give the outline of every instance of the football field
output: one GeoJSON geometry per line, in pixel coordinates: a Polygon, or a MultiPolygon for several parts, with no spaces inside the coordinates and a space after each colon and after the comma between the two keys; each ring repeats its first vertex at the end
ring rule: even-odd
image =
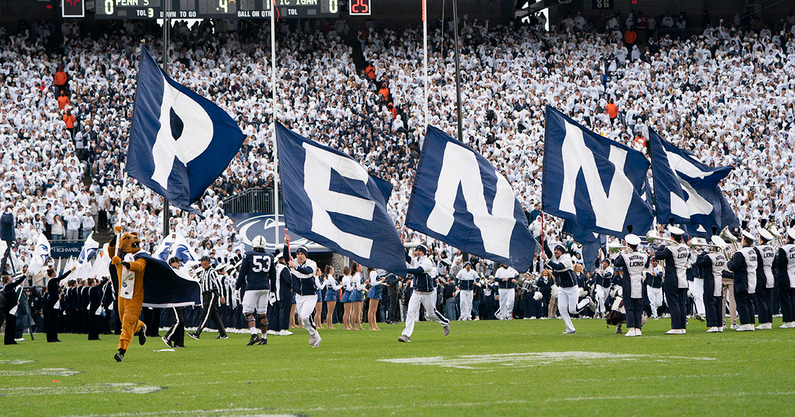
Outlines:
{"type": "Polygon", "coordinates": [[[685,336],[665,336],[669,320],[649,321],[641,338],[622,337],[600,320],[574,320],[577,334],[564,336],[562,320],[532,320],[453,322],[450,336],[444,337],[438,323],[419,322],[409,344],[396,341],[404,325],[381,325],[382,331],[319,330],[323,339],[319,348],[311,349],[306,332],[296,328],[293,336],[269,336],[268,346],[245,346],[249,334],[230,334],[229,340],[215,340],[216,333],[204,333],[198,342],[186,337],[186,348],[169,351],[159,338],[151,338],[141,347],[135,338],[122,364],[113,360],[118,338],[107,334],[99,342],[88,342],[85,335],[60,335],[62,343],[48,344],[44,335],[0,349],[0,414],[4,416],[163,416],[172,415],[205,416],[338,415],[479,416],[722,415],[790,415],[795,407],[795,329],[778,329],[782,319],[776,318],[773,330],[739,333],[706,334],[704,323],[691,323],[685,336]]]}

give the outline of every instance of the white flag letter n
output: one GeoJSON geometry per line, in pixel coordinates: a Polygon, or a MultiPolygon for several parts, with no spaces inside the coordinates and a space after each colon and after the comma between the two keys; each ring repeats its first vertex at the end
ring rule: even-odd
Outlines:
{"type": "Polygon", "coordinates": [[[366,220],[372,221],[376,204],[370,200],[329,190],[332,169],[337,172],[343,177],[367,183],[370,177],[365,169],[355,161],[343,156],[338,155],[305,143],[303,147],[306,153],[304,168],[304,188],[311,202],[312,208],[312,232],[319,234],[335,242],[341,247],[365,258],[370,258],[373,241],[368,238],[342,231],[331,221],[330,212],[338,213],[366,220]]]}
{"type": "Polygon", "coordinates": [[[596,163],[595,156],[585,144],[582,130],[566,121],[566,134],[561,151],[563,156],[564,176],[559,209],[576,215],[575,201],[575,193],[580,195],[576,198],[585,198],[580,189],[578,193],[576,181],[578,174],[582,172],[590,199],[596,226],[611,230],[621,231],[624,227],[624,223],[632,200],[634,188],[630,180],[624,173],[624,169],[627,151],[611,145],[608,159],[615,167],[608,194],[605,192],[601,179],[601,175],[596,163]]]}
{"type": "Polygon", "coordinates": [[[427,220],[427,227],[437,233],[448,235],[454,223],[454,204],[459,186],[461,187],[468,211],[473,217],[473,222],[480,232],[485,251],[505,258],[510,258],[510,241],[516,221],[513,215],[515,204],[515,197],[513,191],[505,178],[497,174],[497,187],[490,214],[486,203],[480,167],[475,155],[467,149],[448,143],[445,148],[443,161],[438,180],[434,206],[427,220]]]}

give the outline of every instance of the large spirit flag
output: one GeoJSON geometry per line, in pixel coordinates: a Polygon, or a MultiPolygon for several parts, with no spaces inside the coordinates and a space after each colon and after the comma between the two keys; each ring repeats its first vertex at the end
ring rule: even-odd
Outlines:
{"type": "Polygon", "coordinates": [[[531,266],[535,249],[535,241],[529,230],[526,216],[509,183],[482,155],[436,128],[428,126],[416,173],[406,221],[407,226],[470,253],[509,265],[520,271],[526,271],[531,266]]]}
{"type": "Polygon", "coordinates": [[[72,279],[82,278],[83,279],[92,277],[93,266],[91,262],[99,248],[99,244],[93,237],[93,231],[86,239],[77,260],[76,269],[73,274],[72,279]]]}
{"type": "Polygon", "coordinates": [[[702,235],[712,234],[712,229],[720,230],[727,226],[739,226],[739,220],[723,196],[718,183],[734,169],[730,166],[720,167],[710,167],[700,162],[689,152],[678,148],[664,139],[653,130],[649,129],[649,144],[651,156],[654,187],[654,199],[659,223],[668,223],[671,218],[676,223],[702,226],[702,228],[691,227],[687,229],[700,230],[702,235]]]}
{"type": "Polygon", "coordinates": [[[276,134],[278,148],[279,170],[283,191],[284,212],[286,227],[300,235],[349,257],[364,265],[386,269],[398,275],[405,276],[406,270],[405,255],[399,235],[387,213],[385,193],[363,166],[349,156],[345,154],[307,139],[277,123],[276,134]]]}
{"type": "Polygon", "coordinates": [[[653,218],[651,205],[643,198],[644,189],[649,163],[642,153],[592,132],[548,105],[546,112],[546,117],[542,191],[542,205],[545,212],[574,222],[583,230],[621,237],[626,236],[629,225],[635,234],[644,234],[652,228],[653,218]]]}
{"type": "Polygon", "coordinates": [[[223,110],[209,101],[168,77],[157,65],[146,49],[142,46],[137,83],[137,89],[127,155],[127,170],[129,175],[166,198],[181,209],[198,214],[198,210],[189,206],[201,197],[205,190],[223,171],[241,147],[245,136],[232,118],[223,110]]]}
{"type": "Polygon", "coordinates": [[[34,250],[29,268],[30,272],[35,275],[43,269],[51,257],[51,246],[47,238],[46,238],[42,232],[39,236],[34,250]]]}

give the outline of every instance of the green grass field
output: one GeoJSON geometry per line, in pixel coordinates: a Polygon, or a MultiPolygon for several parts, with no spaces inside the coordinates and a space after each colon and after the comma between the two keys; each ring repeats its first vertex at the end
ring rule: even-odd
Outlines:
{"type": "Polygon", "coordinates": [[[118,341],[115,336],[103,336],[100,342],[87,342],[85,335],[61,335],[62,344],[46,344],[44,335],[0,349],[0,416],[90,415],[103,416],[215,415],[224,416],[310,415],[502,416],[697,415],[792,415],[795,404],[795,329],[779,329],[780,319],[774,319],[774,330],[739,333],[705,334],[703,323],[691,323],[686,336],[665,336],[669,320],[649,321],[641,338],[620,337],[601,320],[575,320],[577,335],[563,335],[564,326],[561,320],[537,320],[454,322],[447,338],[437,323],[418,323],[410,344],[396,342],[403,325],[381,325],[381,332],[321,330],[322,346],[312,349],[302,328],[292,336],[270,336],[268,346],[245,346],[248,334],[230,334],[229,340],[214,340],[215,333],[206,333],[199,342],[186,337],[187,348],[171,352],[157,352],[165,347],[159,339],[150,339],[144,347],[135,340],[122,364],[111,359],[118,341]]]}

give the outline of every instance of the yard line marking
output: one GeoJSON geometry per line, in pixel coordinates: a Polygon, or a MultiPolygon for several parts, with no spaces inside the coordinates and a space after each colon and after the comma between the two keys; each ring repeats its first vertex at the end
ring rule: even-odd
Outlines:
{"type": "Polygon", "coordinates": [[[25,360],[19,359],[17,360],[0,360],[0,365],[17,365],[24,364],[33,363],[36,361],[32,360],[25,360]]]}
{"type": "Polygon", "coordinates": [[[63,395],[84,394],[117,393],[146,394],[156,392],[162,390],[162,387],[140,385],[136,383],[102,383],[98,384],[89,384],[71,387],[70,386],[26,387],[0,388],[0,396],[31,396],[45,394],[50,395],[59,394],[63,395]]]}
{"type": "Polygon", "coordinates": [[[475,370],[488,366],[497,365],[514,368],[521,367],[534,367],[567,361],[575,361],[585,364],[600,364],[596,362],[615,361],[635,361],[642,360],[658,362],[666,362],[670,360],[705,361],[717,360],[716,358],[671,356],[663,356],[635,354],[626,354],[599,352],[569,351],[571,352],[535,352],[485,355],[465,355],[452,358],[445,358],[441,356],[386,359],[382,359],[378,361],[400,364],[422,365],[475,370]]]}
{"type": "Polygon", "coordinates": [[[295,414],[271,414],[267,412],[273,410],[264,408],[234,408],[230,409],[196,410],[181,410],[159,411],[147,412],[123,413],[80,415],[84,417],[121,417],[144,416],[166,416],[179,415],[202,416],[214,416],[243,415],[249,417],[295,417],[295,414]],[[266,412],[262,413],[251,414],[252,412],[266,412]]]}
{"type": "Polygon", "coordinates": [[[7,376],[11,377],[20,376],[73,376],[82,372],[64,368],[43,368],[41,369],[36,369],[20,371],[0,371],[0,376],[7,376]]]}

